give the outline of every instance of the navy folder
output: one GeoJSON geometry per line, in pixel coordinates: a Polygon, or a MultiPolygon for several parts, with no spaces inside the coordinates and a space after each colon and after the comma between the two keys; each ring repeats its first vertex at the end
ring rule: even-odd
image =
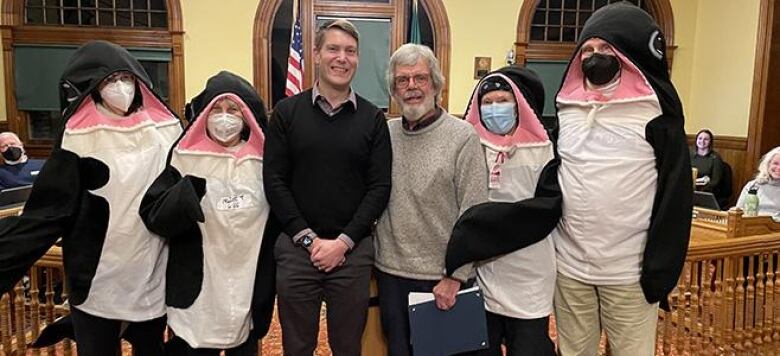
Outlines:
{"type": "Polygon", "coordinates": [[[437,308],[434,300],[414,304],[410,301],[409,314],[411,341],[414,355],[435,356],[448,355],[488,348],[488,342],[483,292],[476,287],[459,292],[454,307],[447,311],[443,311],[437,308]]]}

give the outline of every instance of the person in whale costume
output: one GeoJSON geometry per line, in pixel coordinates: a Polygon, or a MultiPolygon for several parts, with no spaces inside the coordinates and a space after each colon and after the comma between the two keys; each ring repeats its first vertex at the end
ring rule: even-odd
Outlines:
{"type": "Polygon", "coordinates": [[[138,213],[141,197],[165,166],[166,152],[182,131],[179,119],[152,90],[151,81],[139,62],[126,50],[109,42],[98,41],[85,44],[76,51],[67,65],[61,80],[61,101],[63,105],[64,129],[46,164],[40,172],[21,216],[0,220],[0,293],[6,293],[29,267],[61,237],[71,312],[70,317],[79,355],[112,355],[117,353],[120,336],[130,341],[136,354],[159,355],[163,352],[163,331],[165,327],[165,267],[168,255],[166,241],[145,228],[138,213]]]}
{"type": "Polygon", "coordinates": [[[267,332],[272,314],[275,291],[273,244],[281,230],[269,216],[270,209],[264,194],[262,174],[263,166],[264,128],[267,122],[264,105],[250,84],[234,74],[223,71],[208,80],[205,90],[193,99],[190,105],[190,125],[171,149],[167,166],[151,186],[141,204],[141,214],[147,228],[169,240],[170,254],[168,262],[166,296],[168,324],[175,336],[167,345],[168,355],[218,355],[222,349],[229,355],[254,355],[257,351],[257,340],[267,332]]]}
{"type": "MultiPolygon", "coordinates": [[[[596,355],[602,326],[607,333],[611,351],[618,355],[653,355],[658,305],[668,309],[667,296],[676,284],[683,265],[689,239],[692,203],[691,170],[684,131],[682,106],[669,77],[664,38],[658,26],[646,12],[629,3],[617,3],[597,10],[586,23],[556,99],[558,123],[557,148],[561,161],[558,176],[563,202],[561,219],[553,233],[558,271],[555,296],[555,312],[558,331],[559,351],[562,355],[596,355]]],[[[448,272],[464,261],[482,257],[485,244],[494,250],[497,243],[467,244],[469,238],[461,238],[448,257],[448,272]]],[[[532,239],[532,231],[516,239],[504,241],[506,245],[520,245],[532,239]]],[[[500,237],[488,231],[480,237],[487,241],[500,241],[500,237]]],[[[518,225],[519,231],[539,229],[540,224],[518,225]]],[[[472,222],[462,226],[461,233],[479,225],[472,222]]]]}
{"type": "MultiPolygon", "coordinates": [[[[555,169],[545,169],[548,165],[557,163],[553,144],[539,119],[544,103],[544,89],[537,75],[528,69],[510,66],[489,74],[482,79],[475,89],[464,118],[474,126],[484,149],[489,177],[488,186],[488,197],[491,202],[514,202],[528,199],[533,200],[539,181],[555,183],[557,177],[555,169]]],[[[479,352],[480,355],[502,355],[501,344],[506,345],[506,355],[555,355],[555,347],[548,334],[549,315],[553,313],[553,295],[555,284],[555,252],[551,237],[547,236],[539,241],[522,249],[476,263],[477,281],[484,293],[489,341],[489,349],[479,352]]]]}
{"type": "Polygon", "coordinates": [[[596,354],[602,329],[606,330],[611,350],[615,355],[653,355],[659,303],[668,310],[667,294],[675,287],[683,266],[689,240],[692,204],[691,168],[686,141],[682,106],[669,75],[664,37],[651,16],[638,7],[628,3],[617,3],[597,10],[586,23],[556,99],[559,125],[558,150],[562,161],[559,175],[564,207],[562,219],[554,233],[556,248],[558,272],[555,300],[560,352],[565,355],[596,354]]]}

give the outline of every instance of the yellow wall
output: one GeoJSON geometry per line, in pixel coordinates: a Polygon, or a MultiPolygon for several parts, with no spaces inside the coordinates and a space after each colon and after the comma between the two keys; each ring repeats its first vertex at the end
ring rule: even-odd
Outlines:
{"type": "Polygon", "coordinates": [[[697,12],[701,0],[672,0],[671,3],[675,21],[674,22],[675,29],[674,40],[674,44],[677,46],[674,52],[671,78],[678,92],[678,94],[683,104],[686,118],[686,131],[691,132],[697,132],[698,123],[692,122],[692,117],[689,113],[692,107],[690,99],[692,82],[691,82],[694,65],[696,25],[697,12]]]}
{"type": "Polygon", "coordinates": [[[513,48],[516,40],[516,31],[518,16],[523,0],[512,1],[498,0],[444,0],[451,31],[451,61],[449,85],[449,111],[453,113],[463,113],[474,87],[478,81],[473,79],[474,57],[492,57],[492,69],[497,69],[506,65],[506,53],[513,48]]]}
{"type": "Polygon", "coordinates": [[[202,91],[208,78],[214,75],[221,70],[227,70],[243,77],[249,81],[253,82],[252,58],[253,54],[252,45],[254,22],[259,0],[181,0],[185,37],[184,45],[185,71],[185,97],[187,101],[202,91]]]}
{"type": "Polygon", "coordinates": [[[749,114],[751,102],[757,31],[759,12],[759,0],[699,0],[696,18],[695,50],[690,75],[690,92],[686,112],[688,120],[687,128],[689,132],[694,132],[702,127],[708,127],[717,135],[747,136],[749,114]]]}

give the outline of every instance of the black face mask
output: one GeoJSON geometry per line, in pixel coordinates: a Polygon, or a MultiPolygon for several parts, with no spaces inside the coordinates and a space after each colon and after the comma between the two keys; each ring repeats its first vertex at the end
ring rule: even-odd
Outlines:
{"type": "Polygon", "coordinates": [[[9,162],[13,162],[19,160],[21,157],[23,152],[21,148],[13,146],[9,147],[8,147],[6,151],[2,152],[2,155],[5,160],[9,162]]]}
{"type": "Polygon", "coordinates": [[[582,70],[586,78],[594,85],[602,85],[611,81],[620,69],[620,64],[616,56],[610,55],[606,55],[598,53],[594,53],[593,55],[582,61],[582,70]]]}

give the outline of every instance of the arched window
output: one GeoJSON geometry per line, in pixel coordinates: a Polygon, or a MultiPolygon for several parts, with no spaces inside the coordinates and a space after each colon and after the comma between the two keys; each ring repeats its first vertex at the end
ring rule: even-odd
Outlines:
{"type": "MultiPolygon", "coordinates": [[[[577,40],[584,24],[591,14],[602,7],[623,0],[538,0],[524,2],[519,15],[515,48],[515,61],[536,71],[543,80],[547,94],[544,112],[545,118],[554,115],[554,95],[559,88],[565,68],[575,49],[577,40]]],[[[663,31],[667,42],[667,58],[671,67],[674,49],[674,32],[672,11],[668,0],[628,0],[643,9],[653,16],[663,31]]]]}
{"type": "MultiPolygon", "coordinates": [[[[301,0],[301,25],[303,29],[304,56],[304,87],[311,87],[314,81],[313,48],[313,38],[318,24],[331,18],[342,17],[350,19],[356,26],[361,35],[360,65],[352,86],[356,91],[379,106],[390,109],[389,94],[384,83],[384,74],[389,56],[394,50],[410,38],[412,0],[362,0],[358,1],[340,0],[301,0]]],[[[272,106],[284,97],[288,54],[293,17],[294,0],[269,0],[260,3],[255,24],[255,85],[262,98],[272,106]]],[[[422,43],[432,48],[441,62],[443,72],[448,76],[449,60],[449,27],[441,0],[418,0],[418,18],[422,43]]],[[[442,103],[446,107],[446,88],[444,89],[442,103]]]]}
{"type": "Polygon", "coordinates": [[[3,48],[6,96],[6,112],[9,130],[16,132],[25,143],[27,151],[36,156],[46,156],[61,125],[58,81],[71,54],[82,44],[92,40],[106,40],[124,46],[139,60],[151,77],[155,91],[177,111],[182,112],[184,107],[183,35],[179,0],[5,0],[2,5],[2,37],[10,40],[10,45],[3,48]]]}

